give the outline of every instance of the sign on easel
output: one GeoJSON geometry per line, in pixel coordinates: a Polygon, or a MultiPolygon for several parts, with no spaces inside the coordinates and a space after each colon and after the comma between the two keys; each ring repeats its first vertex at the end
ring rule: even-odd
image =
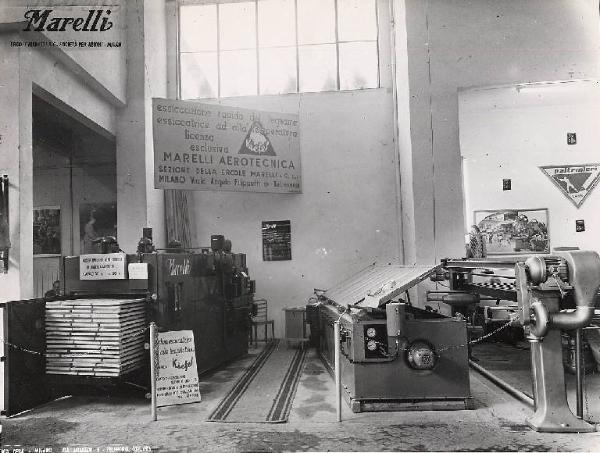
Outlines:
{"type": "Polygon", "coordinates": [[[197,402],[201,401],[196,361],[195,347],[193,331],[188,330],[172,331],[157,334],[157,350],[158,360],[156,374],[156,403],[157,407],[197,402]]]}

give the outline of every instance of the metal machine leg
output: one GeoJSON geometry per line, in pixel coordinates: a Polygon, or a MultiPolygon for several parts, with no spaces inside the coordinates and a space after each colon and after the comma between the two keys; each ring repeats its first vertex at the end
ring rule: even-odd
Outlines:
{"type": "Polygon", "coordinates": [[[569,408],[566,396],[564,373],[562,361],[562,349],[559,330],[550,330],[543,340],[531,339],[531,355],[535,405],[536,409],[535,414],[527,420],[528,425],[533,429],[540,432],[594,432],[596,427],[576,417],[569,408]]]}
{"type": "Polygon", "coordinates": [[[583,419],[583,373],[585,372],[582,368],[581,364],[582,364],[581,356],[582,352],[582,329],[576,329],[575,354],[575,359],[576,363],[575,367],[576,371],[576,414],[578,418],[583,419]]]}

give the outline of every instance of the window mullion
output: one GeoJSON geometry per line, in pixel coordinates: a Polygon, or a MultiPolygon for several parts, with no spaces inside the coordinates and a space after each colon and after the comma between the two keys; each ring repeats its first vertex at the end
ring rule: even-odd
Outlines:
{"type": "MultiPolygon", "coordinates": [[[[381,87],[381,78],[380,57],[380,38],[379,27],[380,23],[379,10],[379,1],[375,0],[375,4],[376,36],[377,62],[377,88],[381,87]]],[[[395,18],[391,18],[392,22],[395,18]]],[[[392,29],[393,32],[393,26],[392,29]]],[[[394,0],[389,0],[392,1],[394,0]]]]}
{"type": "Polygon", "coordinates": [[[336,90],[340,90],[340,69],[339,48],[339,39],[338,22],[339,18],[338,13],[338,0],[334,0],[335,20],[335,36],[336,58],[336,90]]]}
{"type": "Polygon", "coordinates": [[[177,57],[175,70],[176,86],[175,90],[177,99],[181,99],[182,97],[181,58],[181,28],[180,24],[181,16],[181,5],[178,3],[176,7],[176,34],[177,38],[176,47],[177,47],[176,52],[177,57]]]}
{"type": "Polygon", "coordinates": [[[261,95],[260,88],[260,68],[259,45],[259,31],[258,4],[258,0],[255,0],[255,41],[256,63],[256,91],[257,95],[261,95]]]}
{"type": "Polygon", "coordinates": [[[300,94],[300,83],[299,60],[299,49],[298,26],[298,3],[297,5],[298,0],[294,0],[294,4],[295,12],[294,10],[295,22],[295,40],[296,62],[296,91],[300,94]]]}
{"type": "Polygon", "coordinates": [[[220,99],[221,97],[221,66],[220,64],[221,60],[220,37],[220,11],[219,4],[216,4],[216,22],[217,20],[216,29],[217,37],[216,41],[217,47],[217,76],[218,74],[217,81],[217,98],[220,99]]]}

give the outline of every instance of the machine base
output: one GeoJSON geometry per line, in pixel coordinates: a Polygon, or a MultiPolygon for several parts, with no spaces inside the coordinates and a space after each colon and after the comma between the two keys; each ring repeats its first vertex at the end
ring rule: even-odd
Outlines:
{"type": "Polygon", "coordinates": [[[548,417],[536,416],[537,414],[526,420],[527,425],[534,430],[538,432],[570,433],[588,433],[597,431],[596,425],[588,423],[585,421],[577,418],[570,414],[571,415],[563,414],[558,418],[563,422],[548,420],[548,417]]]}
{"type": "MultiPolygon", "coordinates": [[[[353,413],[370,412],[391,412],[414,411],[436,411],[459,410],[470,410],[474,409],[474,401],[472,397],[459,398],[415,399],[359,399],[351,397],[344,385],[342,391],[342,396],[352,411],[353,413]]],[[[322,354],[318,354],[322,363],[332,378],[334,377],[334,370],[322,354]]]]}
{"type": "Polygon", "coordinates": [[[472,397],[461,399],[425,400],[359,400],[348,397],[350,407],[353,413],[368,412],[391,412],[414,411],[437,411],[460,410],[467,410],[474,409],[474,405],[472,397]]]}

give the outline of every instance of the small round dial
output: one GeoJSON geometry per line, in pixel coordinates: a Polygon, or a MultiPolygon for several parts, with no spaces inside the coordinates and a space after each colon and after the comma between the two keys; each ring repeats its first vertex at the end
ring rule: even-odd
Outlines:
{"type": "Polygon", "coordinates": [[[366,332],[367,337],[372,338],[374,338],[376,335],[376,329],[372,327],[371,327],[367,329],[366,332]]]}
{"type": "Polygon", "coordinates": [[[367,342],[367,348],[369,351],[373,351],[376,350],[377,346],[377,345],[376,341],[372,340],[371,340],[367,342]]]}

